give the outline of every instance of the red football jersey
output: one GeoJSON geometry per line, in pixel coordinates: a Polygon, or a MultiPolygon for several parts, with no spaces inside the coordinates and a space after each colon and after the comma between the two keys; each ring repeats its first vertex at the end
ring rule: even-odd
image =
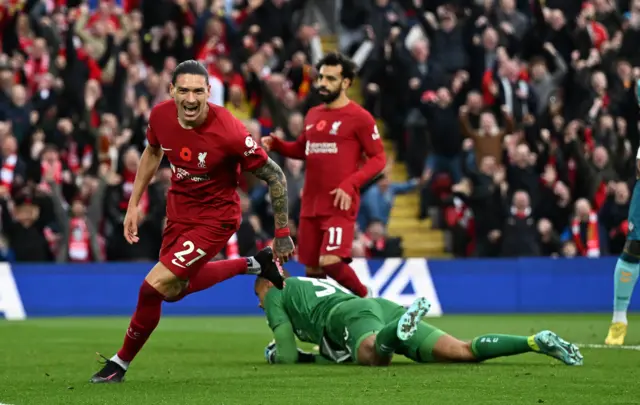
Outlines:
{"type": "Polygon", "coordinates": [[[228,222],[240,219],[241,213],[237,189],[241,170],[252,171],[264,165],[268,158],[266,153],[252,138],[243,124],[224,108],[210,104],[207,120],[199,127],[194,129],[185,129],[180,126],[177,117],[177,107],[172,99],[156,105],[152,110],[147,131],[147,139],[151,145],[161,147],[170,162],[173,173],[167,199],[167,220],[183,223],[203,223],[228,222]]]}
{"type": "Polygon", "coordinates": [[[301,217],[330,216],[338,215],[356,219],[360,202],[359,188],[384,169],[385,161],[383,145],[374,119],[366,110],[356,103],[351,102],[344,107],[337,109],[329,109],[324,104],[310,109],[305,118],[305,127],[302,133],[294,143],[274,140],[273,149],[287,156],[306,160],[306,169],[302,200],[301,217]],[[348,192],[353,198],[351,210],[345,212],[333,206],[334,196],[329,193],[339,187],[348,192]],[[367,165],[367,170],[361,169],[363,154],[370,158],[376,157],[372,165],[367,165]]]}

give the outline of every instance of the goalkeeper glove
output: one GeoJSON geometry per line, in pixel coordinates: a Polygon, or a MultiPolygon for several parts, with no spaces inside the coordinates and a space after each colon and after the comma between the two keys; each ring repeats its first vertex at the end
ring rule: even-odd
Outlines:
{"type": "Polygon", "coordinates": [[[271,364],[275,364],[276,362],[276,344],[275,340],[273,340],[266,346],[264,354],[267,362],[267,363],[271,364]]]}

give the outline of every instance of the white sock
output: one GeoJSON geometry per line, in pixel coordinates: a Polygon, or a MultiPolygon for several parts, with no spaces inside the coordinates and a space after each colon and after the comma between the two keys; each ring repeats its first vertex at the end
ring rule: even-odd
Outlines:
{"type": "Polygon", "coordinates": [[[628,323],[627,318],[627,312],[625,311],[614,311],[613,313],[613,317],[612,322],[615,323],[620,322],[626,324],[628,323]]]}
{"type": "Polygon", "coordinates": [[[255,275],[260,274],[261,271],[261,267],[259,263],[255,258],[255,257],[251,256],[246,258],[247,260],[247,274],[251,274],[255,275]]]}
{"type": "Polygon", "coordinates": [[[116,363],[117,364],[125,370],[127,370],[130,363],[130,362],[120,359],[116,353],[110,360],[116,363]]]}

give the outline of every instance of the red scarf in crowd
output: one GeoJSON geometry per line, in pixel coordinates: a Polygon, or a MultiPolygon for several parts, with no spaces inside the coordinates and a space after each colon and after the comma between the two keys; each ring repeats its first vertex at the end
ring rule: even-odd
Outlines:
{"type": "Polygon", "coordinates": [[[16,154],[12,154],[7,157],[3,162],[2,167],[0,170],[0,184],[6,188],[7,188],[10,193],[13,184],[14,178],[14,173],[18,158],[16,154]]]}
{"type": "Polygon", "coordinates": [[[312,84],[312,80],[311,76],[312,68],[310,65],[303,65],[303,79],[298,89],[298,96],[301,101],[306,98],[311,89],[312,84]]]}
{"type": "Polygon", "coordinates": [[[515,218],[524,219],[529,218],[527,217],[531,216],[532,211],[530,207],[523,209],[525,210],[518,210],[515,206],[511,206],[511,213],[515,218]]]}
{"type": "Polygon", "coordinates": [[[367,258],[371,258],[374,250],[377,251],[384,251],[386,244],[385,238],[381,238],[376,241],[370,239],[367,233],[364,233],[362,238],[364,243],[365,250],[365,254],[367,258]]]}
{"type": "MultiPolygon", "coordinates": [[[[125,169],[122,175],[123,180],[122,183],[122,193],[123,197],[120,203],[120,209],[125,211],[128,207],[128,204],[133,190],[133,186],[136,174],[135,172],[132,172],[125,169]]],[[[147,190],[142,194],[139,205],[145,215],[148,212],[149,202],[147,190]]]]}
{"type": "Polygon", "coordinates": [[[57,236],[55,232],[49,227],[48,226],[43,229],[43,233],[48,244],[51,252],[54,256],[57,254],[58,245],[58,241],[56,237],[57,236]]]}
{"type": "Polygon", "coordinates": [[[50,65],[50,58],[49,54],[44,54],[40,59],[29,58],[26,62],[24,68],[24,72],[27,80],[27,84],[30,94],[36,93],[38,86],[38,82],[41,77],[49,71],[50,65]]]}
{"type": "Polygon", "coordinates": [[[466,251],[467,255],[471,255],[475,249],[475,221],[472,210],[465,203],[461,198],[455,197],[453,200],[456,223],[461,226],[465,230],[470,242],[466,246],[466,251]]]}
{"type": "Polygon", "coordinates": [[[592,43],[596,49],[601,50],[602,45],[607,41],[609,36],[605,27],[600,23],[596,21],[592,21],[587,23],[587,30],[591,39],[592,43]]]}
{"type": "Polygon", "coordinates": [[[590,257],[600,257],[599,229],[598,224],[598,217],[595,212],[591,212],[589,216],[589,221],[587,226],[586,247],[582,240],[580,222],[578,218],[573,218],[571,229],[575,245],[581,256],[590,257]]]}
{"type": "Polygon", "coordinates": [[[228,240],[225,251],[225,255],[227,259],[236,259],[240,257],[239,252],[237,233],[234,233],[230,239],[228,240]]]}
{"type": "Polygon", "coordinates": [[[62,184],[62,165],[60,161],[56,160],[52,167],[48,162],[43,161],[41,164],[41,176],[44,177],[46,173],[50,170],[54,170],[53,179],[56,184],[62,184]]]}
{"type": "Polygon", "coordinates": [[[90,235],[86,220],[83,218],[72,218],[70,221],[69,228],[68,253],[69,262],[87,262],[91,261],[91,250],[90,235]]]}
{"type": "Polygon", "coordinates": [[[62,156],[66,161],[67,166],[73,174],[77,174],[79,170],[83,167],[90,167],[92,163],[93,159],[93,149],[91,146],[87,145],[84,147],[82,155],[82,160],[80,160],[78,149],[78,145],[75,141],[71,141],[68,145],[68,151],[63,151],[62,156]]]}

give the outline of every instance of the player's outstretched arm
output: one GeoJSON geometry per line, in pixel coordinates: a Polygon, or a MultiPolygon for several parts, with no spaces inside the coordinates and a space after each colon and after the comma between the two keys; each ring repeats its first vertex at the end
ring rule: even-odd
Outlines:
{"type": "Polygon", "coordinates": [[[265,137],[261,138],[261,142],[264,149],[268,151],[274,151],[286,157],[299,160],[305,160],[306,156],[306,137],[303,132],[295,141],[284,141],[273,134],[265,137]]]}
{"type": "Polygon", "coordinates": [[[288,214],[288,195],[286,179],[283,171],[270,157],[264,165],[253,171],[257,177],[267,182],[274,214],[276,234],[273,245],[274,253],[281,263],[284,263],[290,259],[294,252],[294,245],[292,240],[289,235],[288,228],[289,217],[288,214]]]}
{"type": "Polygon", "coordinates": [[[124,235],[126,240],[130,243],[136,243],[138,240],[137,231],[138,219],[137,221],[138,207],[142,195],[147,188],[158,168],[160,164],[164,153],[160,146],[154,146],[150,144],[145,149],[141,157],[140,163],[134,181],[132,193],[130,197],[127,211],[124,222],[124,235]]]}
{"type": "Polygon", "coordinates": [[[276,327],[273,331],[275,340],[275,344],[269,344],[265,351],[266,360],[271,364],[294,364],[298,362],[298,350],[294,333],[293,328],[290,322],[285,322],[276,327]]]}

